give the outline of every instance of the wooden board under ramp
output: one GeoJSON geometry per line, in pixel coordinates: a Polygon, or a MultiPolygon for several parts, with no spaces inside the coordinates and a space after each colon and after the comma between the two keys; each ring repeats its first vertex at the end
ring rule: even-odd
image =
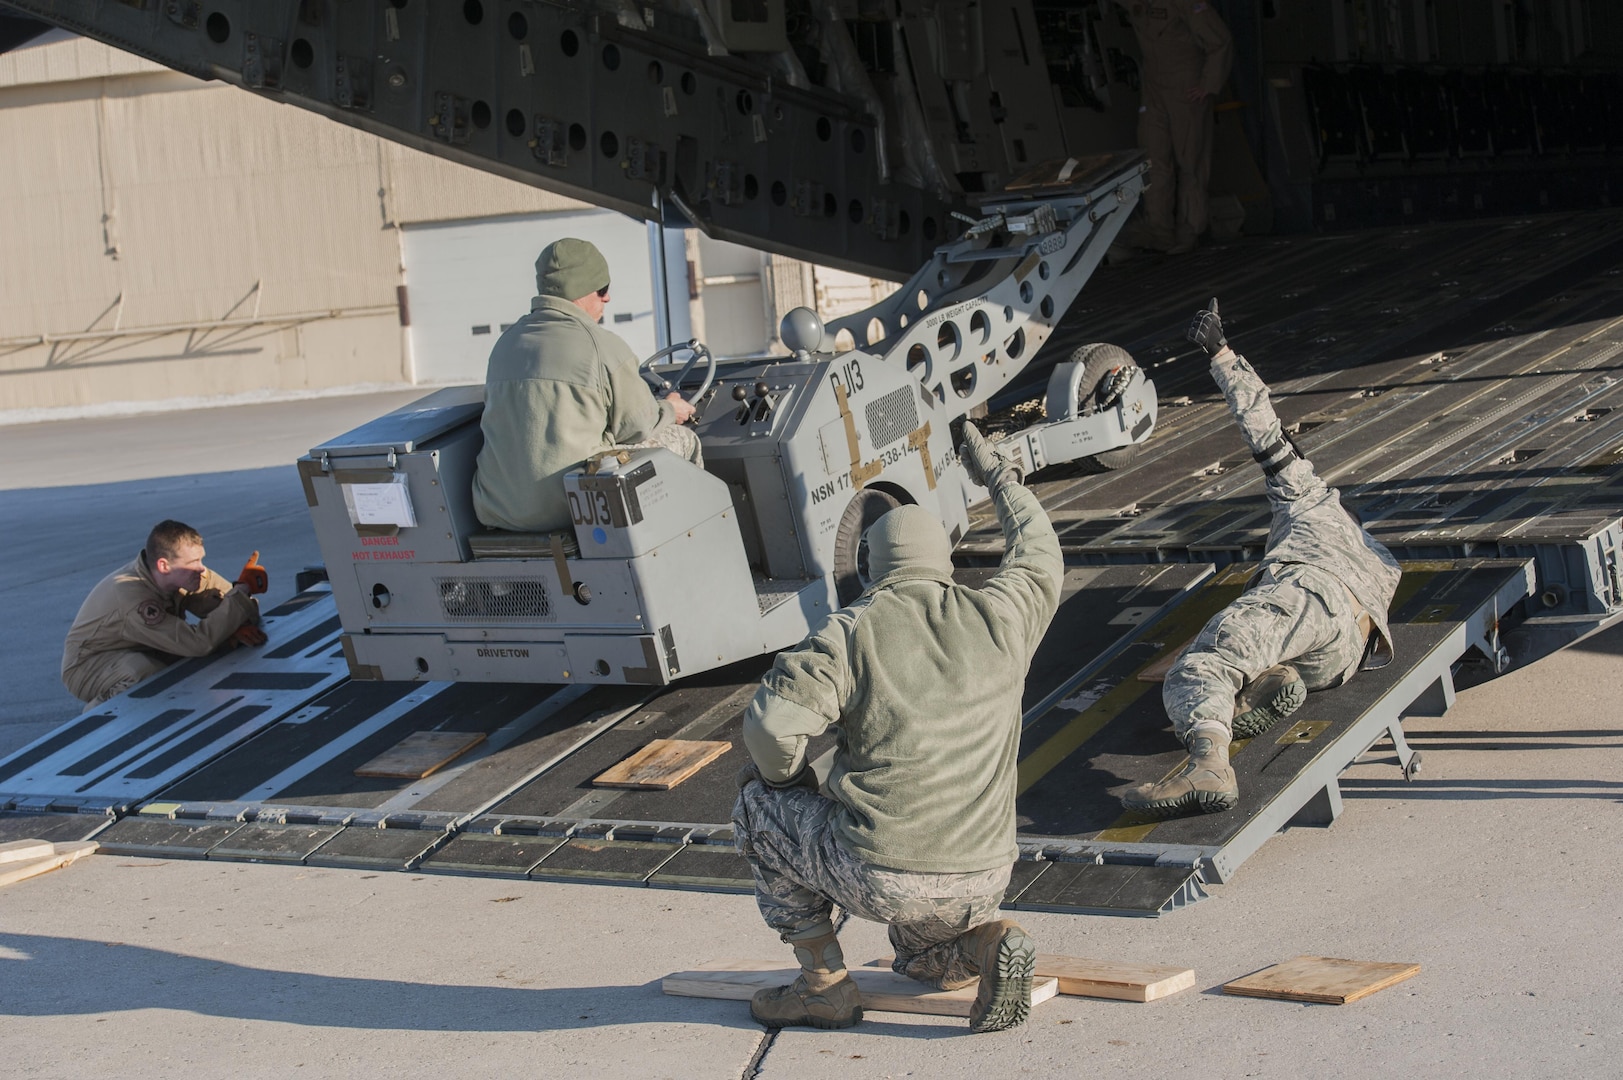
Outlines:
{"type": "Polygon", "coordinates": [[[1412,977],[1420,971],[1420,964],[1371,962],[1309,956],[1301,956],[1225,984],[1223,990],[1228,994],[1327,1004],[1347,1004],[1412,977]]]}
{"type": "Polygon", "coordinates": [[[596,777],[592,782],[596,786],[653,790],[669,790],[694,775],[705,766],[731,749],[732,743],[725,741],[657,739],[596,777]]]}
{"type": "Polygon", "coordinates": [[[54,845],[48,841],[24,839],[0,844],[0,865],[21,861],[47,857],[54,854],[54,845]]]}
{"type": "MultiPolygon", "coordinates": [[[[716,960],[692,970],[674,973],[663,980],[662,989],[668,995],[748,1001],[759,990],[790,984],[798,975],[799,968],[783,966],[779,961],[716,960]]],[[[975,986],[953,991],[938,991],[885,968],[863,967],[850,970],[861,991],[865,1011],[876,1011],[968,1017],[977,991],[975,986]]],[[[1057,979],[1039,977],[1033,981],[1032,1002],[1033,1006],[1054,997],[1058,990],[1057,979]]]]}
{"type": "MultiPolygon", "coordinates": [[[[0,864],[0,887],[64,867],[97,850],[99,846],[95,841],[74,841],[43,845],[52,851],[47,855],[0,864]]],[[[28,841],[33,844],[44,843],[39,841],[28,841]]]]}
{"type": "MultiPolygon", "coordinates": [[[[1040,953],[1036,956],[1035,973],[1038,978],[1056,978],[1058,994],[1145,1003],[1194,987],[1195,970],[1171,965],[1144,965],[1040,953]]],[[[890,968],[891,960],[887,958],[869,962],[868,967],[890,968]]]]}
{"type": "Polygon", "coordinates": [[[485,740],[485,733],[445,731],[419,731],[408,736],[395,746],[354,770],[355,776],[409,779],[421,779],[430,775],[485,740]]]}

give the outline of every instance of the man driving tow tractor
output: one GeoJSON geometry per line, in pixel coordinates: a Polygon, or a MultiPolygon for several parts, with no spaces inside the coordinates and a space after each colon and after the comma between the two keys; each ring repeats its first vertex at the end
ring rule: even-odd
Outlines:
{"type": "Polygon", "coordinates": [[[624,340],[599,325],[610,295],[610,272],[605,258],[592,242],[566,237],[547,246],[536,261],[537,295],[529,313],[502,333],[489,355],[482,429],[486,440],[477,458],[473,489],[475,513],[484,526],[514,531],[549,532],[568,529],[571,523],[562,478],[588,459],[612,450],[654,446],[666,448],[696,464],[703,464],[699,438],[686,424],[695,408],[675,391],[656,401],[638,373],[638,360],[624,340]]]}

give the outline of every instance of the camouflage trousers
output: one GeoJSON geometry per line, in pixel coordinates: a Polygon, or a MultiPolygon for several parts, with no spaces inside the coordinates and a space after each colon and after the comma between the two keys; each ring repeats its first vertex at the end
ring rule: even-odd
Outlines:
{"type": "Polygon", "coordinates": [[[664,448],[702,468],[703,462],[701,442],[694,429],[687,425],[668,425],[655,431],[649,439],[638,443],[620,444],[610,447],[609,451],[651,448],[664,448]]]}
{"type": "Polygon", "coordinates": [[[1231,734],[1236,694],[1268,667],[1287,662],[1295,666],[1309,691],[1338,685],[1357,671],[1366,647],[1367,631],[1358,623],[1361,608],[1338,578],[1306,563],[1283,563],[1266,568],[1257,584],[1213,617],[1170,670],[1163,684],[1163,702],[1177,734],[1184,742],[1195,728],[1219,728],[1231,734]]]}
{"type": "Polygon", "coordinates": [[[888,925],[888,935],[895,952],[893,970],[932,986],[960,982],[979,974],[953,942],[968,930],[996,919],[1010,876],[1011,866],[973,873],[923,873],[887,869],[864,862],[839,843],[832,822],[839,804],[805,788],[775,789],[754,778],[742,785],[734,811],[735,844],[754,872],[758,905],[767,924],[788,939],[831,918],[835,904],[859,918],[888,925]]]}

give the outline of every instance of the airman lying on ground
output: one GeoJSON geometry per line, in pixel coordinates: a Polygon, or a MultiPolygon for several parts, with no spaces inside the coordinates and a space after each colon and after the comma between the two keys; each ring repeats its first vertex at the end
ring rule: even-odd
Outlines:
{"type": "Polygon", "coordinates": [[[1307,692],[1340,685],[1360,669],[1384,666],[1393,656],[1386,615],[1401,574],[1395,559],[1342,505],[1338,490],[1326,486],[1282,429],[1265,386],[1246,360],[1227,345],[1215,297],[1208,309],[1196,314],[1187,335],[1209,354],[1211,372],[1264,475],[1273,518],[1261,567],[1243,595],[1211,618],[1166,676],[1162,697],[1174,729],[1189,751],[1190,763],[1182,773],[1158,783],[1141,783],[1122,798],[1125,807],[1166,817],[1194,809],[1212,813],[1230,809],[1238,803],[1238,785],[1228,757],[1232,737],[1257,737],[1302,704],[1307,692]]]}

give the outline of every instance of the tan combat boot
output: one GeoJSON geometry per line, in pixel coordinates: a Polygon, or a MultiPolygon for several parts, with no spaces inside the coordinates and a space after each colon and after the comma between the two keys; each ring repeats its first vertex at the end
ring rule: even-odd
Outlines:
{"type": "Polygon", "coordinates": [[[1147,783],[1136,786],[1122,796],[1122,805],[1129,810],[1142,811],[1157,817],[1170,817],[1195,809],[1209,814],[1232,809],[1238,802],[1237,780],[1229,761],[1230,738],[1209,728],[1190,733],[1187,744],[1190,761],[1180,773],[1158,783],[1147,783]]]}
{"type": "Polygon", "coordinates": [[[970,1014],[970,1029],[977,1033],[1003,1030],[1023,1023],[1029,1016],[1036,950],[1034,942],[1018,923],[1011,920],[996,920],[974,928],[959,937],[955,943],[970,958],[979,972],[979,987],[970,1014]]]}
{"type": "Polygon", "coordinates": [[[1244,687],[1236,698],[1235,713],[1231,728],[1235,737],[1250,738],[1261,734],[1299,708],[1305,701],[1307,690],[1299,672],[1292,665],[1280,664],[1266,669],[1244,687]]]}
{"type": "Polygon", "coordinates": [[[792,984],[757,992],[751,1000],[751,1015],[771,1030],[795,1025],[827,1029],[849,1028],[863,1018],[861,994],[846,969],[842,953],[831,923],[826,921],[794,937],[784,939],[793,946],[802,974],[792,984]]]}

